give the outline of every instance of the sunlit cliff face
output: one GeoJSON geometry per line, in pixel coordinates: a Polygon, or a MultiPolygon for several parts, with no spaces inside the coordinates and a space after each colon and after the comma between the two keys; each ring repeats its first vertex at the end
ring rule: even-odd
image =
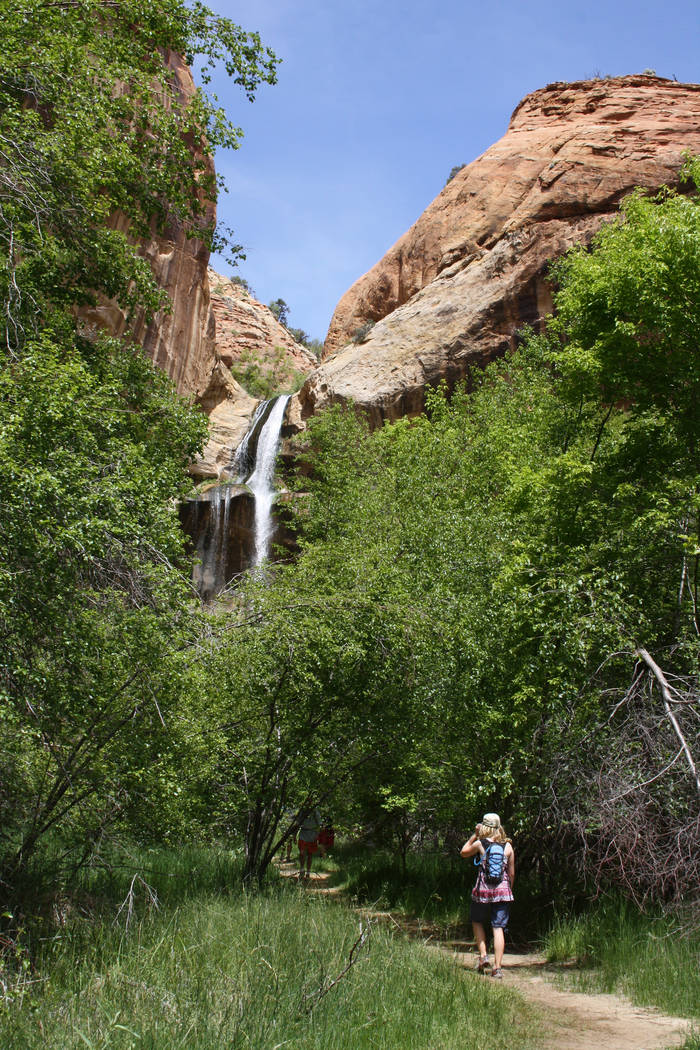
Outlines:
{"type": "Polygon", "coordinates": [[[445,378],[449,385],[477,366],[516,346],[518,330],[527,324],[537,326],[551,309],[551,294],[546,280],[549,262],[577,243],[588,243],[598,228],[615,216],[620,200],[637,185],[653,190],[677,181],[684,151],[700,152],[700,85],[685,85],[651,76],[635,76],[552,85],[526,97],[515,110],[505,136],[481,156],[456,174],[405,236],[341,298],[330,324],[322,366],[311,375],[289,408],[290,421],[303,428],[304,420],[331,402],[352,400],[366,411],[373,425],[422,410],[424,388],[445,378]]]}

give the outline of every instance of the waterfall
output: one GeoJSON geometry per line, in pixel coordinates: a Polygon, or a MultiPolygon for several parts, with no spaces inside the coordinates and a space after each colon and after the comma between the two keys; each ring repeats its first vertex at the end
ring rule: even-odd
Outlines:
{"type": "Polygon", "coordinates": [[[255,412],[248,431],[233,456],[227,473],[233,479],[225,484],[213,485],[193,499],[185,500],[178,510],[185,531],[190,538],[196,557],[193,569],[193,581],[204,602],[211,601],[226,588],[237,574],[248,568],[259,566],[269,555],[269,545],[275,526],[272,512],[275,496],[275,467],[282,423],[290,395],[283,395],[277,398],[261,402],[255,412]]]}
{"type": "MultiPolygon", "coordinates": [[[[193,578],[198,591],[205,601],[209,601],[226,586],[228,579],[228,560],[226,547],[229,535],[230,510],[233,487],[229,485],[217,485],[199,497],[195,505],[201,507],[203,512],[203,522],[197,530],[195,550],[199,564],[195,566],[193,578]]],[[[192,504],[189,509],[192,513],[192,504]]]]}
{"type": "MultiPolygon", "coordinates": [[[[255,545],[253,566],[259,566],[268,555],[268,548],[274,525],[272,514],[272,508],[276,493],[274,485],[276,459],[279,446],[281,426],[290,395],[281,395],[270,403],[270,409],[264,424],[260,430],[258,437],[253,471],[245,482],[255,498],[255,545]]],[[[242,444],[246,445],[247,456],[247,434],[242,444]]],[[[235,461],[240,462],[238,455],[235,461]]],[[[249,435],[254,430],[252,426],[249,435]]]]}
{"type": "Polygon", "coordinates": [[[228,472],[237,484],[241,484],[252,472],[255,466],[256,444],[261,428],[261,421],[265,419],[273,405],[273,401],[265,400],[259,403],[253,415],[250,426],[234,454],[228,472]]]}

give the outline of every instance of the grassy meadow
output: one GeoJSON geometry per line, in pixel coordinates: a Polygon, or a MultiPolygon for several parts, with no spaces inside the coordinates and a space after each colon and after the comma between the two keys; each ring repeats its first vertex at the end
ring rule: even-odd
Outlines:
{"type": "MultiPolygon", "coordinates": [[[[406,875],[387,853],[346,848],[315,864],[343,894],[320,894],[271,870],[265,885],[251,893],[241,889],[241,859],[228,850],[190,849],[116,852],[81,877],[68,893],[47,898],[38,882],[34,892],[35,914],[26,905],[18,936],[0,935],[0,1046],[5,1050],[108,1050],[221,1050],[240,1047],[252,1050],[377,1050],[536,1050],[544,1036],[543,1019],[508,987],[475,976],[392,927],[363,919],[350,903],[397,911],[447,933],[465,929],[472,872],[437,855],[409,855],[406,875]]],[[[523,883],[510,946],[543,949],[552,963],[567,962],[564,979],[583,991],[622,992],[635,1002],[700,1021],[700,939],[682,920],[641,915],[629,905],[608,898],[554,921],[523,883]]],[[[698,1034],[689,1037],[684,1050],[700,1050],[698,1034]]]]}
{"type": "Polygon", "coordinates": [[[451,961],[374,923],[369,927],[343,902],[279,880],[273,872],[266,886],[252,894],[240,890],[240,866],[229,853],[213,851],[150,851],[119,862],[87,880],[69,904],[57,902],[51,922],[28,916],[21,939],[27,954],[16,951],[4,958],[0,1040],[3,1050],[43,1048],[113,1050],[217,1050],[240,1047],[269,1050],[285,1048],[420,1050],[536,1048],[539,1030],[533,1013],[513,992],[458,969],[451,961]]]}

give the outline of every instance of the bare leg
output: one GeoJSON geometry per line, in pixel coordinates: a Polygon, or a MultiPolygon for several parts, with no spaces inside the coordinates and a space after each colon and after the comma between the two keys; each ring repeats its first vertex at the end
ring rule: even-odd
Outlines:
{"type": "Polygon", "coordinates": [[[474,936],[477,946],[480,958],[480,959],[484,959],[487,955],[486,937],[485,928],[481,923],[472,922],[474,936]]]}
{"type": "Polygon", "coordinates": [[[504,929],[499,927],[493,927],[494,953],[494,968],[500,970],[504,953],[505,941],[505,936],[504,929]]]}

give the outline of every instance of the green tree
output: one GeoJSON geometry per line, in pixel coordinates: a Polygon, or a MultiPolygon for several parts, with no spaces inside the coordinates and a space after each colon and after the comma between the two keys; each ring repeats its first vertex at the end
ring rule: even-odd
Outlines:
{"type": "Polygon", "coordinates": [[[109,219],[117,210],[128,218],[131,237],[147,236],[176,220],[211,246],[217,243],[208,202],[216,197],[216,181],[208,149],[238,146],[241,135],[215,101],[200,90],[184,105],[169,57],[175,53],[202,64],[205,81],[212,64],[220,60],[251,100],[260,81],[274,82],[276,60],[254,33],[248,33],[198,3],[189,8],[180,0],[124,0],[117,4],[104,0],[71,0],[41,3],[8,0],[3,9],[0,68],[0,182],[2,262],[0,276],[4,343],[10,351],[20,349],[28,333],[46,320],[49,308],[67,313],[101,293],[118,299],[124,307],[152,310],[163,302],[147,265],[123,231],[109,227],[109,219]]]}
{"type": "Polygon", "coordinates": [[[142,356],[111,341],[92,347],[90,363],[80,354],[43,337],[26,344],[22,360],[5,370],[0,381],[0,498],[4,510],[0,539],[0,619],[3,641],[0,676],[2,695],[2,805],[7,872],[20,871],[43,836],[58,827],[84,843],[125,807],[152,760],[149,747],[159,735],[172,698],[168,678],[190,631],[187,582],[172,566],[183,562],[182,540],[170,501],[185,489],[185,465],[202,441],[202,422],[142,356]]]}
{"type": "Polygon", "coordinates": [[[558,266],[557,314],[543,337],[527,334],[522,351],[470,378],[472,390],[428,397],[428,416],[387,426],[371,435],[353,412],[335,408],[311,425],[305,440],[309,462],[303,483],[310,493],[300,503],[300,592],[322,595],[326,608],[349,607],[365,596],[376,612],[370,637],[381,639],[381,683],[370,674],[361,688],[379,692],[394,715],[367,726],[366,746],[377,756],[353,785],[366,821],[384,813],[449,831],[485,807],[501,810],[521,834],[522,854],[537,859],[541,831],[553,825],[561,829],[563,853],[588,876],[623,884],[632,894],[679,895],[692,889],[697,872],[681,859],[696,854],[698,739],[696,716],[698,520],[697,315],[700,244],[698,195],[665,193],[653,200],[636,193],[623,205],[620,220],[603,230],[588,253],[577,249],[558,266]],[[629,828],[610,852],[608,828],[629,828]]]}
{"type": "Polygon", "coordinates": [[[238,275],[232,275],[230,279],[231,283],[236,285],[243,289],[250,297],[255,297],[255,291],[251,287],[247,280],[238,275]]]}
{"type": "Polygon", "coordinates": [[[576,761],[557,750],[558,789],[549,793],[548,820],[553,821],[565,809],[568,830],[574,829],[596,877],[619,881],[635,896],[693,897],[699,869],[685,858],[697,855],[697,817],[700,799],[700,743],[697,730],[698,619],[697,615],[699,434],[698,307],[700,296],[700,166],[690,159],[683,172],[690,193],[680,194],[666,190],[653,199],[639,191],[623,202],[619,220],[601,230],[590,253],[575,250],[555,268],[561,286],[555,300],[558,311],[541,346],[557,375],[560,398],[571,408],[571,437],[590,420],[594,425],[574,464],[569,453],[551,484],[549,539],[560,563],[567,557],[583,582],[592,621],[604,612],[619,629],[620,645],[600,650],[601,665],[594,678],[599,697],[614,696],[613,712],[604,701],[584,725],[571,709],[566,732],[585,741],[576,761]],[[611,851],[603,827],[607,823],[621,827],[611,851]]]}
{"type": "Polygon", "coordinates": [[[289,333],[295,341],[307,345],[311,337],[303,329],[297,328],[288,328],[289,333]]]}
{"type": "Polygon", "coordinates": [[[290,309],[288,305],[281,297],[272,301],[268,305],[268,307],[280,324],[286,326],[287,324],[290,309]]]}
{"type": "Polygon", "coordinates": [[[21,888],[23,873],[47,836],[84,856],[107,827],[124,818],[145,821],[142,802],[159,798],[176,825],[177,765],[185,759],[185,731],[176,714],[187,695],[186,657],[197,637],[183,543],[175,508],[187,485],[186,467],[205,439],[205,418],[175,395],[172,385],[127,341],[83,338],[75,308],[111,296],[132,313],[167,305],[135,243],[176,221],[206,244],[217,244],[209,204],[217,190],[208,148],[237,145],[240,134],[214,100],[199,90],[190,101],[180,98],[173,72],[174,54],[203,63],[203,77],[219,61],[251,100],[259,82],[275,80],[276,59],[258,39],[201,5],[172,0],[61,0],[37,3],[5,2],[0,30],[0,435],[0,699],[0,807],[3,822],[0,880],[4,897],[21,888]]]}

